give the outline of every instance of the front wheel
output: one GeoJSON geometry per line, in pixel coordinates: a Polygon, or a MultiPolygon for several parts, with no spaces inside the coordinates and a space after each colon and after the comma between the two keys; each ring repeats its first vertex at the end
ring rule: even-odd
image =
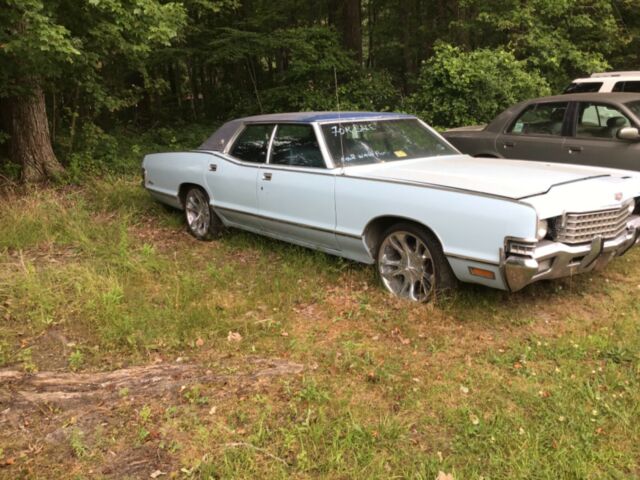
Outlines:
{"type": "Polygon", "coordinates": [[[211,240],[220,235],[223,228],[222,222],[210,206],[208,195],[200,187],[192,187],[187,192],[185,196],[184,208],[187,225],[189,232],[195,237],[200,240],[211,240]]]}
{"type": "Polygon", "coordinates": [[[377,260],[378,272],[385,288],[398,297],[418,302],[428,302],[437,292],[455,287],[456,279],[436,237],[425,229],[410,223],[400,223],[389,228],[383,235],[378,249],[377,260]]]}

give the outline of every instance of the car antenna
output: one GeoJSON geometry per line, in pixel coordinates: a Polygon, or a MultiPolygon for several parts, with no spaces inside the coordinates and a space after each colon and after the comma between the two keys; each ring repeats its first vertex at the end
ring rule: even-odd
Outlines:
{"type": "Polygon", "coordinates": [[[340,140],[340,146],[341,154],[340,161],[341,167],[344,172],[344,151],[342,129],[340,106],[338,87],[337,70],[334,64],[334,77],[335,87],[336,103],[336,107],[338,115],[338,125],[337,134],[340,140]]]}

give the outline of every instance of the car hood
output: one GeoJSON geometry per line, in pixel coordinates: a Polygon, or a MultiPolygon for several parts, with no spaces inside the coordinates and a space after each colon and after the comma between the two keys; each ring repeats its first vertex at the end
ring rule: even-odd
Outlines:
{"type": "Polygon", "coordinates": [[[345,175],[383,180],[407,182],[462,190],[517,200],[525,199],[545,194],[555,187],[577,184],[588,181],[590,185],[579,186],[577,190],[584,189],[584,194],[589,194],[594,187],[593,181],[600,185],[599,189],[611,193],[617,187],[610,184],[611,180],[629,179],[633,172],[575,165],[489,158],[475,158],[465,155],[454,155],[383,163],[345,168],[345,175]]]}

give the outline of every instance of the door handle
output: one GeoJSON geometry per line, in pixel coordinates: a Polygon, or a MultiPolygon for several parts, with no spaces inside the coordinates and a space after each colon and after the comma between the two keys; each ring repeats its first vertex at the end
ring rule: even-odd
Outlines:
{"type": "Polygon", "coordinates": [[[568,153],[571,154],[575,153],[579,153],[583,151],[583,147],[581,146],[569,146],[568,149],[568,153]]]}
{"type": "Polygon", "coordinates": [[[272,178],[272,173],[268,172],[263,172],[262,177],[263,180],[266,181],[270,181],[272,178]]]}
{"type": "Polygon", "coordinates": [[[217,165],[215,164],[209,164],[209,170],[213,172],[217,171],[217,165]]]}
{"type": "Polygon", "coordinates": [[[509,141],[505,142],[504,141],[503,148],[511,148],[515,147],[515,142],[509,141]]]}

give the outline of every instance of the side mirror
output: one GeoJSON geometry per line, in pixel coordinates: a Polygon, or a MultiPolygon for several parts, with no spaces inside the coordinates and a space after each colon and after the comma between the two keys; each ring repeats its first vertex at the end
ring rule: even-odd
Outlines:
{"type": "Polygon", "coordinates": [[[640,133],[637,128],[629,127],[625,127],[618,130],[617,135],[618,139],[629,140],[640,140],[640,133]]]}

